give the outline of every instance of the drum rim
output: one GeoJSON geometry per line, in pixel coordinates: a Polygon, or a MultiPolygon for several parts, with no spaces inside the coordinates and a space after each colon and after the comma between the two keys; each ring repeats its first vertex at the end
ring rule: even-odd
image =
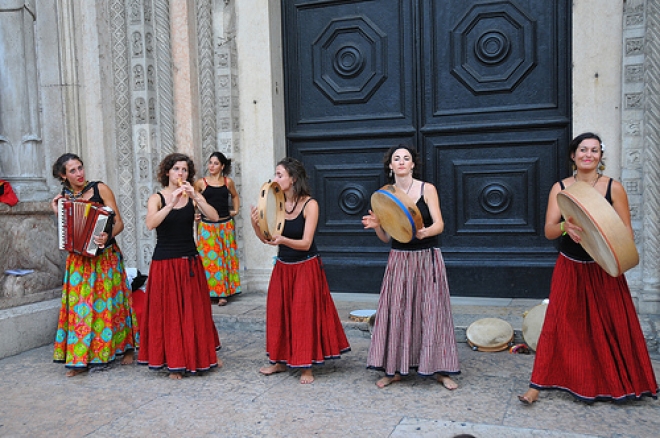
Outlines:
{"type": "Polygon", "coordinates": [[[284,193],[279,184],[275,181],[267,181],[260,187],[259,201],[257,207],[259,214],[259,220],[256,222],[263,237],[270,240],[275,234],[270,231],[270,227],[266,218],[266,214],[262,214],[267,210],[268,206],[267,198],[266,194],[273,191],[276,199],[275,224],[276,224],[275,228],[283,229],[285,218],[285,213],[284,204],[285,200],[284,193]]]}

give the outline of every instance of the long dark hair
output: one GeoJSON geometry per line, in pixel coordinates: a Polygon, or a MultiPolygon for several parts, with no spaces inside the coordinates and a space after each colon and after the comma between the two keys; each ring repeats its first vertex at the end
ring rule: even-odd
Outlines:
{"type": "Polygon", "coordinates": [[[186,180],[192,185],[194,181],[195,170],[194,163],[191,158],[184,154],[180,153],[171,153],[162,160],[159,166],[157,177],[162,186],[165,187],[169,184],[169,180],[168,173],[172,168],[176,162],[185,161],[188,166],[188,176],[186,180]]]}
{"type": "Polygon", "coordinates": [[[286,157],[277,163],[276,167],[278,166],[282,166],[293,180],[293,189],[295,194],[294,197],[296,199],[307,196],[311,196],[311,191],[309,187],[306,171],[302,163],[297,159],[290,157],[286,157]]]}
{"type": "Polygon", "coordinates": [[[415,148],[409,145],[403,144],[398,144],[400,145],[392,146],[385,154],[383,160],[383,166],[387,181],[390,184],[394,183],[394,177],[391,170],[390,166],[394,152],[399,149],[405,149],[410,153],[412,160],[414,164],[413,171],[413,178],[421,179],[421,166],[419,162],[419,156],[415,148]]]}
{"type": "Polygon", "coordinates": [[[212,157],[216,157],[220,162],[223,166],[222,172],[221,172],[223,176],[226,176],[230,174],[231,170],[231,164],[232,160],[228,158],[222,153],[218,151],[211,153],[210,157],[209,155],[209,161],[212,157]]]}

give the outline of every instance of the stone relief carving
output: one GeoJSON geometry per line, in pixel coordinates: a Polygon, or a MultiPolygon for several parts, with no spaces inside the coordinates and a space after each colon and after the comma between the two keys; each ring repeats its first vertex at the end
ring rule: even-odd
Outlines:
{"type": "Polygon", "coordinates": [[[154,89],[155,73],[155,69],[153,65],[149,65],[147,68],[147,82],[149,91],[153,91],[154,89]]]}
{"type": "Polygon", "coordinates": [[[153,58],[153,37],[151,33],[147,32],[145,35],[145,44],[146,56],[149,58],[153,58]]]}
{"type": "Polygon", "coordinates": [[[140,64],[138,64],[133,67],[134,89],[136,91],[141,91],[145,89],[144,67],[140,64]]]}
{"type": "Polygon", "coordinates": [[[152,18],[152,10],[151,1],[153,0],[144,0],[143,11],[144,9],[144,18],[145,24],[151,24],[152,18]]]}
{"type": "Polygon", "coordinates": [[[136,31],[137,32],[133,32],[132,37],[132,51],[133,57],[141,57],[143,54],[143,46],[142,37],[141,33],[136,31]]]}
{"type": "Polygon", "coordinates": [[[135,99],[135,124],[141,124],[146,123],[147,119],[147,109],[146,102],[144,98],[140,97],[140,98],[135,99]]]}
{"type": "Polygon", "coordinates": [[[141,20],[140,0],[133,0],[131,1],[130,12],[130,19],[131,23],[139,23],[141,20]]]}

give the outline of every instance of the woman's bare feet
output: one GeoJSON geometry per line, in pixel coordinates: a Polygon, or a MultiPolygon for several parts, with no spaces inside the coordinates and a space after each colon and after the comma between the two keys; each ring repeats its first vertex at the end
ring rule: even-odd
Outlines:
{"type": "Polygon", "coordinates": [[[437,381],[441,384],[447,389],[452,391],[458,388],[458,384],[454,381],[448,376],[440,374],[438,374],[437,379],[437,381]]]}
{"type": "Polygon", "coordinates": [[[125,353],[120,363],[122,364],[120,365],[126,365],[133,364],[134,362],[134,351],[130,351],[130,352],[125,353]]]}
{"type": "Polygon", "coordinates": [[[224,364],[222,360],[219,357],[217,360],[217,368],[222,368],[224,364]]]}
{"type": "Polygon", "coordinates": [[[519,395],[518,398],[521,402],[527,405],[531,405],[538,400],[539,396],[539,390],[530,387],[524,395],[519,395]]]}
{"type": "Polygon", "coordinates": [[[226,306],[228,303],[227,299],[223,298],[219,298],[218,302],[218,306],[226,306]]]}
{"type": "Polygon", "coordinates": [[[259,371],[259,372],[264,375],[270,375],[286,371],[287,369],[286,365],[285,365],[281,363],[277,363],[269,366],[261,367],[259,371]]]}
{"type": "Polygon", "coordinates": [[[75,369],[70,369],[65,373],[66,377],[73,377],[80,374],[84,373],[88,371],[88,368],[73,368],[75,369]]]}
{"type": "Polygon", "coordinates": [[[397,382],[401,380],[401,375],[396,373],[393,377],[385,376],[376,382],[376,386],[382,389],[383,388],[389,385],[394,382],[397,382]]]}
{"type": "Polygon", "coordinates": [[[183,376],[183,373],[181,372],[170,372],[169,377],[170,379],[175,380],[182,380],[183,376]]]}
{"type": "Polygon", "coordinates": [[[303,384],[311,384],[314,380],[314,379],[311,367],[306,369],[302,369],[301,374],[300,383],[303,384]]]}

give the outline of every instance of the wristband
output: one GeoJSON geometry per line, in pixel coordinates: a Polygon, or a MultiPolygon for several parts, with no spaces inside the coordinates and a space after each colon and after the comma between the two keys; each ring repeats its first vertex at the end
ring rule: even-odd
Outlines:
{"type": "Polygon", "coordinates": [[[561,235],[563,235],[561,236],[567,235],[567,231],[565,231],[564,226],[564,222],[562,222],[564,221],[560,222],[560,229],[562,233],[561,235]]]}

